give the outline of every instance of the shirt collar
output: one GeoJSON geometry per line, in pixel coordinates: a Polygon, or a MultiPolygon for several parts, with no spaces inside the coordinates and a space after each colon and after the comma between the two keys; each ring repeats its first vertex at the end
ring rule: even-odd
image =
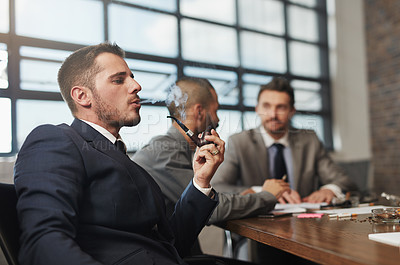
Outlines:
{"type": "Polygon", "coordinates": [[[117,139],[113,134],[112,134],[104,128],[99,125],[96,124],[82,119],[80,120],[86,123],[97,131],[102,135],[108,139],[111,143],[115,144],[116,140],[122,140],[119,134],[117,139]]]}
{"type": "Polygon", "coordinates": [[[266,146],[268,148],[275,143],[279,143],[286,147],[290,146],[289,145],[288,132],[286,132],[284,136],[281,138],[277,140],[276,140],[273,138],[268,134],[263,126],[260,126],[260,132],[266,146]]]}

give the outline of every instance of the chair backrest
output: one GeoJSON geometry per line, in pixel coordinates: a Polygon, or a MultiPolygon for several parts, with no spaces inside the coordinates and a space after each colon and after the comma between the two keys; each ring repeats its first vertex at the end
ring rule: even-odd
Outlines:
{"type": "Polygon", "coordinates": [[[17,214],[16,209],[17,198],[15,188],[13,184],[0,183],[0,245],[6,259],[9,265],[18,265],[18,261],[19,239],[20,232],[18,224],[17,214]]]}

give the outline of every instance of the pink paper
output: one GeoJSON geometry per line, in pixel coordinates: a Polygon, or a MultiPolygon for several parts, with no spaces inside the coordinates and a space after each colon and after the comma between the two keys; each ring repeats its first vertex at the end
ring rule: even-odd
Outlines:
{"type": "Polygon", "coordinates": [[[304,213],[300,214],[296,217],[299,218],[323,218],[321,217],[325,214],[321,213],[304,213]]]}

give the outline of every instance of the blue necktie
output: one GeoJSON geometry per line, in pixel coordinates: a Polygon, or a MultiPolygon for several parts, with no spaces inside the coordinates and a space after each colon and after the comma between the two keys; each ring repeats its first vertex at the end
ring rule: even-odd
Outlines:
{"type": "Polygon", "coordinates": [[[283,176],[287,174],[286,166],[285,163],[283,153],[284,146],[282,144],[276,143],[272,145],[274,146],[276,150],[274,159],[273,157],[274,168],[273,166],[274,170],[272,177],[273,178],[277,179],[281,179],[283,176]]]}

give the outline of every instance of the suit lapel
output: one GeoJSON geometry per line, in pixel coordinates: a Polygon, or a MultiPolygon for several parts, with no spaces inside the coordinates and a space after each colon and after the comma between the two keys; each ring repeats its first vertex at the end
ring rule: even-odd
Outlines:
{"type": "Polygon", "coordinates": [[[293,177],[294,181],[293,186],[297,191],[299,189],[299,185],[301,182],[301,176],[302,176],[301,172],[302,168],[301,169],[302,161],[302,144],[299,142],[298,133],[296,133],[296,129],[290,127],[289,132],[289,143],[291,150],[292,154],[293,172],[293,177]]]}
{"type": "Polygon", "coordinates": [[[264,183],[265,179],[269,178],[270,173],[269,170],[269,162],[267,149],[264,141],[261,135],[260,129],[259,127],[251,130],[251,139],[254,144],[255,151],[260,162],[261,163],[258,163],[260,167],[259,169],[261,173],[262,174],[257,174],[260,176],[264,176],[264,178],[260,180],[259,179],[260,183],[264,183]]]}
{"type": "MultiPolygon", "coordinates": [[[[150,214],[156,214],[159,218],[165,216],[165,207],[163,198],[160,196],[161,192],[158,186],[149,174],[142,168],[134,162],[126,155],[117,149],[116,146],[96,130],[89,125],[77,119],[76,118],[70,126],[81,135],[88,145],[108,156],[122,165],[126,170],[127,174],[136,187],[140,197],[141,202],[145,205],[150,214]]],[[[161,222],[160,225],[165,226],[161,222]]],[[[169,235],[172,232],[168,231],[169,235]]]]}

